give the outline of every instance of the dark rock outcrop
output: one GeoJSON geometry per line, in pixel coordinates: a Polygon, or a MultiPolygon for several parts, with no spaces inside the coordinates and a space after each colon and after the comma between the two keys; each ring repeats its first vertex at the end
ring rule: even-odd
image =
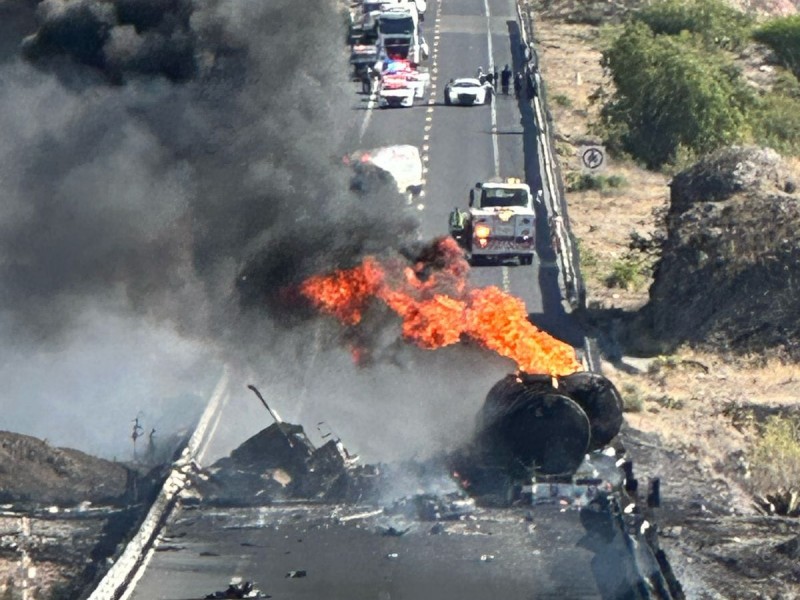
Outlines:
{"type": "Polygon", "coordinates": [[[769,149],[734,147],[712,154],[676,176],[671,183],[671,202],[666,224],[667,236],[650,291],[650,301],[643,311],[648,327],[658,339],[669,345],[685,343],[736,353],[776,351],[778,355],[800,358],[800,260],[800,198],[792,193],[796,185],[791,171],[778,154],[769,149]]]}

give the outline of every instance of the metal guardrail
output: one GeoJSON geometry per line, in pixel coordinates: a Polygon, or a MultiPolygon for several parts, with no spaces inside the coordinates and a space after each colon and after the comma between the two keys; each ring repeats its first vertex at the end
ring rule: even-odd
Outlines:
{"type": "MultiPolygon", "coordinates": [[[[518,0],[516,4],[517,15],[526,58],[524,68],[528,89],[537,90],[529,100],[533,106],[536,124],[539,133],[538,140],[542,182],[546,192],[544,196],[545,204],[549,217],[549,225],[554,242],[559,271],[558,278],[563,297],[567,300],[570,312],[586,308],[586,297],[585,288],[580,269],[579,253],[575,247],[570,231],[569,220],[564,186],[558,161],[555,157],[551,124],[552,118],[547,107],[545,84],[540,75],[538,56],[532,40],[532,17],[527,9],[523,8],[522,3],[518,0]]],[[[588,337],[584,340],[584,354],[587,370],[601,372],[596,342],[588,337]]]]}
{"type": "Polygon", "coordinates": [[[170,514],[186,484],[188,476],[194,467],[195,458],[205,440],[210,424],[219,411],[227,394],[228,374],[226,369],[216,386],[207,406],[200,418],[193,434],[187,443],[180,456],[173,464],[171,470],[140,528],[86,600],[119,600],[122,596],[142,565],[144,557],[153,545],[163,524],[170,514]]]}
{"type": "Polygon", "coordinates": [[[531,17],[518,1],[516,6],[522,39],[526,50],[525,76],[529,84],[529,89],[535,89],[536,93],[530,99],[533,105],[539,135],[540,159],[542,166],[543,183],[546,188],[545,200],[549,200],[548,211],[552,236],[556,241],[557,257],[564,295],[572,310],[585,307],[585,295],[578,264],[578,258],[569,231],[569,222],[564,195],[564,188],[557,160],[554,158],[552,134],[549,115],[546,107],[545,88],[538,69],[538,57],[531,41],[532,33],[531,17]]]}

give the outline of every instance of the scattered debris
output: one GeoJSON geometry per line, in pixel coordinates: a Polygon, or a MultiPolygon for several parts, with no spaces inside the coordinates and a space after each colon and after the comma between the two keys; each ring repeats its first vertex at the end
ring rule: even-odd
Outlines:
{"type": "Polygon", "coordinates": [[[800,516],[800,492],[796,489],[785,489],[755,497],[755,502],[757,510],[767,515],[779,515],[783,516],[796,517],[800,516]]]}
{"type": "Polygon", "coordinates": [[[194,479],[195,490],[205,502],[231,506],[265,505],[277,501],[295,499],[338,502],[347,502],[375,496],[381,470],[377,466],[356,464],[357,459],[347,451],[339,440],[330,440],[319,448],[315,448],[308,439],[302,426],[284,422],[276,422],[244,442],[227,457],[222,458],[194,479]]]}
{"type": "Polygon", "coordinates": [[[285,578],[303,578],[307,576],[307,574],[306,570],[293,570],[288,572],[285,576],[285,578]]]}
{"type": "Polygon", "coordinates": [[[386,509],[387,514],[402,514],[408,517],[429,521],[456,520],[471,514],[476,510],[475,500],[466,496],[464,492],[459,491],[440,496],[432,494],[421,494],[414,496],[402,498],[394,502],[392,506],[386,509]]]}
{"type": "Polygon", "coordinates": [[[411,527],[406,528],[401,530],[399,530],[392,526],[389,526],[383,533],[384,536],[393,537],[400,537],[409,531],[410,531],[411,527]]]}
{"type": "Polygon", "coordinates": [[[382,514],[385,510],[381,508],[373,511],[363,512],[338,518],[338,522],[345,522],[353,520],[360,519],[368,518],[382,514]]]}
{"type": "Polygon", "coordinates": [[[195,493],[205,502],[230,506],[248,506],[269,504],[275,501],[297,499],[332,502],[348,502],[375,497],[381,472],[377,465],[358,465],[358,456],[350,453],[333,433],[326,434],[327,442],[318,449],[311,443],[302,426],[283,421],[275,410],[267,404],[263,397],[254,386],[248,386],[258,397],[273,419],[273,423],[244,442],[227,456],[194,476],[195,493]]]}
{"type": "Polygon", "coordinates": [[[490,554],[482,554],[480,558],[481,562],[490,562],[494,560],[495,556],[490,554]]]}
{"type": "Polygon", "coordinates": [[[218,591],[205,596],[206,599],[235,599],[258,598],[269,598],[272,597],[264,594],[254,586],[254,583],[249,581],[242,582],[236,581],[232,581],[224,591],[218,591]]]}

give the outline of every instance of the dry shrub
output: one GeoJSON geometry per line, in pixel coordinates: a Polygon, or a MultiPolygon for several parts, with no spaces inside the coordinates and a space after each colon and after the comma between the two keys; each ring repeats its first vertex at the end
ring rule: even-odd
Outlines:
{"type": "Polygon", "coordinates": [[[795,419],[772,415],[764,424],[759,437],[750,451],[750,461],[751,483],[754,492],[761,495],[783,490],[800,488],[800,424],[795,419]]]}

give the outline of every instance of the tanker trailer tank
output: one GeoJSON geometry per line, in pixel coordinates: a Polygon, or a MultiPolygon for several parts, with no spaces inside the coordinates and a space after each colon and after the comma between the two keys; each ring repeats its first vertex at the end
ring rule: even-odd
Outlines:
{"type": "Polygon", "coordinates": [[[473,493],[492,493],[498,489],[528,484],[533,480],[571,481],[588,453],[605,449],[619,432],[622,422],[622,399],[613,384],[600,374],[588,372],[580,372],[555,378],[548,375],[510,374],[491,387],[477,418],[475,433],[469,446],[453,456],[453,468],[464,481],[468,481],[473,493]]]}

